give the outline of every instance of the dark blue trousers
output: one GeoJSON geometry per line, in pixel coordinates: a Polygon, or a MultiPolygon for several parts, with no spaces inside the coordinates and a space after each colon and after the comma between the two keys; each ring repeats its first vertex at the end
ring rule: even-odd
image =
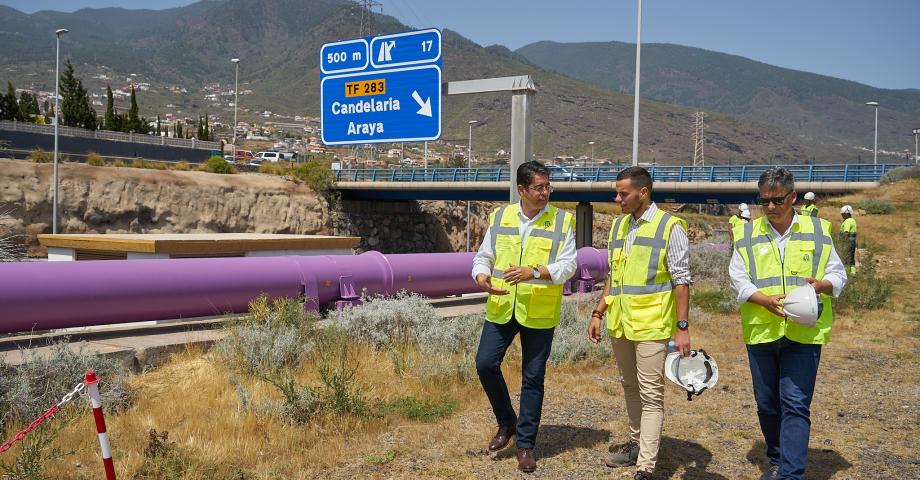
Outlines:
{"type": "Polygon", "coordinates": [[[760,425],[767,448],[766,454],[771,464],[779,466],[779,479],[804,479],[806,459],[810,432],[810,404],[812,400],[821,351],[821,345],[800,344],[785,337],[773,342],[747,346],[749,360],[760,425]]]}
{"type": "Polygon", "coordinates": [[[534,448],[542,410],[546,364],[552,345],[554,329],[534,329],[520,326],[513,317],[507,324],[499,324],[485,320],[476,357],[476,365],[478,376],[491,405],[497,421],[499,425],[516,425],[516,446],[520,448],[534,448]],[[520,399],[520,416],[516,415],[509,395],[508,388],[500,368],[506,351],[518,333],[520,333],[522,352],[522,383],[520,399]]]}

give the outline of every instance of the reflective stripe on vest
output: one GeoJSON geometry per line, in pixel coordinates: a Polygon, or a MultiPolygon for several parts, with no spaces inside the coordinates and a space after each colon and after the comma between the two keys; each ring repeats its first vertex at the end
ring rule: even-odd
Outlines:
{"type": "Polygon", "coordinates": [[[655,340],[669,338],[673,333],[676,320],[676,306],[671,279],[666,263],[666,251],[671,229],[675,223],[684,223],[681,219],[659,210],[651,221],[642,223],[637,230],[628,255],[624,252],[627,238],[629,234],[628,214],[617,218],[612,227],[608,239],[608,262],[610,266],[610,290],[607,298],[607,325],[614,337],[626,336],[629,340],[655,340]],[[633,262],[642,260],[647,253],[648,259],[646,264],[638,265],[633,262]]]}
{"type": "Polygon", "coordinates": [[[503,280],[504,274],[510,264],[533,267],[537,265],[547,265],[555,262],[569,232],[574,226],[574,216],[561,209],[551,205],[548,211],[534,221],[534,225],[522,245],[521,238],[520,204],[503,205],[493,213],[490,224],[491,242],[495,256],[492,272],[492,285],[496,288],[509,290],[509,295],[490,295],[487,302],[486,313],[487,319],[495,323],[507,323],[512,315],[520,325],[531,328],[551,328],[558,324],[563,287],[552,283],[551,279],[531,279],[513,285],[503,280]]]}
{"type": "MultiPolygon", "coordinates": [[[[745,225],[743,229],[735,230],[743,235],[735,242],[735,247],[743,259],[752,283],[765,295],[787,294],[793,289],[806,284],[805,279],[809,277],[822,279],[833,244],[830,234],[830,223],[817,217],[799,216],[798,230],[789,236],[782,258],[774,242],[766,219],[762,217],[745,225]]],[[[748,302],[741,305],[742,326],[745,341],[748,345],[774,341],[785,336],[800,343],[813,344],[824,344],[829,338],[832,320],[831,296],[821,294],[820,299],[825,305],[815,327],[807,327],[773,314],[761,306],[748,302]]]]}

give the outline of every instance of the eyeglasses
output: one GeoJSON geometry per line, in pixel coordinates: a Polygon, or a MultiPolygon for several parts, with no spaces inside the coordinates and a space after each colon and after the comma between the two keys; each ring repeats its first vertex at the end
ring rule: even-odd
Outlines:
{"type": "Polygon", "coordinates": [[[788,196],[794,192],[790,191],[785,194],[786,195],[774,197],[759,197],[758,201],[761,206],[767,207],[771,203],[778,206],[783,204],[788,196]]]}
{"type": "Polygon", "coordinates": [[[545,184],[547,185],[539,185],[527,188],[537,193],[550,193],[554,191],[554,187],[550,184],[545,184]]]}

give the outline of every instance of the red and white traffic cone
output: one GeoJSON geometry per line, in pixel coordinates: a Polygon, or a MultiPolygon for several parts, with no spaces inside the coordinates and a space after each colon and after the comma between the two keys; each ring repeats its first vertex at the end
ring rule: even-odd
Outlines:
{"type": "Polygon", "coordinates": [[[98,384],[99,380],[94,371],[86,372],[85,383],[90,398],[101,448],[106,477],[106,480],[116,480],[115,472],[101,403],[101,399],[98,388],[98,384]]]}

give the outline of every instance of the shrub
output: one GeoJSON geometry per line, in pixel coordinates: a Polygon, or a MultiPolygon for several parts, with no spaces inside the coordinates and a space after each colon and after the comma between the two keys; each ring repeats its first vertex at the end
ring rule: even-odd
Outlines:
{"type": "Polygon", "coordinates": [[[858,202],[857,207],[871,214],[889,214],[894,212],[895,208],[889,201],[881,199],[869,199],[858,202]]]}
{"type": "Polygon", "coordinates": [[[690,270],[693,280],[698,284],[708,284],[718,287],[728,285],[729,281],[728,267],[731,259],[732,251],[730,248],[720,248],[714,245],[708,245],[706,246],[691,246],[689,253],[689,260],[690,270]]]}
{"type": "Polygon", "coordinates": [[[560,321],[555,330],[552,348],[549,358],[549,362],[555,365],[576,361],[591,357],[600,358],[607,358],[611,356],[612,352],[605,321],[602,321],[602,334],[603,338],[598,346],[588,340],[587,331],[592,311],[596,307],[601,291],[588,294],[574,294],[562,303],[560,321]]]}
{"type": "Polygon", "coordinates": [[[313,190],[322,195],[327,196],[331,193],[335,186],[335,176],[331,169],[327,168],[324,164],[316,160],[310,160],[297,166],[294,171],[295,177],[307,183],[313,190]]]}
{"type": "Polygon", "coordinates": [[[113,162],[112,166],[115,167],[124,167],[126,166],[122,159],[117,159],[113,162]]]}
{"type": "Polygon", "coordinates": [[[100,155],[94,152],[89,152],[86,157],[86,163],[91,166],[104,166],[105,162],[100,155]]]}
{"type": "Polygon", "coordinates": [[[881,179],[881,183],[892,183],[907,179],[920,178],[920,164],[907,167],[898,167],[887,172],[881,179]]]}
{"type": "Polygon", "coordinates": [[[176,170],[181,171],[188,171],[189,169],[189,165],[187,161],[183,160],[176,163],[173,168],[176,170]]]}
{"type": "Polygon", "coordinates": [[[716,313],[729,313],[738,311],[739,307],[734,296],[729,292],[725,290],[706,290],[692,289],[691,294],[691,304],[698,307],[705,312],[716,313]]]}
{"type": "Polygon", "coordinates": [[[28,159],[35,163],[49,163],[53,161],[53,155],[50,153],[40,149],[34,149],[29,155],[28,159]]]}
{"type": "Polygon", "coordinates": [[[839,308],[846,309],[878,309],[883,307],[887,302],[893,290],[892,283],[889,278],[878,276],[874,260],[874,256],[871,251],[867,251],[865,258],[860,264],[856,274],[850,275],[848,281],[836,303],[839,308]]]}
{"type": "Polygon", "coordinates": [[[211,156],[203,166],[204,170],[212,173],[223,174],[231,174],[236,173],[235,169],[220,156],[211,156]]]}

